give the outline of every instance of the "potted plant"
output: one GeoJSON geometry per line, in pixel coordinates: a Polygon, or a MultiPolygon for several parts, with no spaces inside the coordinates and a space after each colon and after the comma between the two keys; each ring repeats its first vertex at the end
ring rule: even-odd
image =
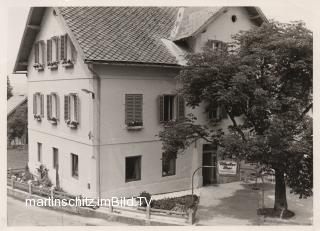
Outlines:
{"type": "Polygon", "coordinates": [[[142,121],[129,121],[127,125],[127,129],[130,130],[139,130],[143,128],[143,124],[142,121]]]}
{"type": "Polygon", "coordinates": [[[38,120],[36,121],[41,121],[41,115],[38,114],[34,114],[34,119],[38,120]]]}
{"type": "Polygon", "coordinates": [[[44,70],[44,65],[39,63],[35,63],[33,66],[35,69],[39,71],[44,70]]]}
{"type": "Polygon", "coordinates": [[[49,69],[57,69],[58,67],[59,62],[57,61],[51,61],[53,62],[48,62],[48,64],[47,65],[49,69]]]}
{"type": "Polygon", "coordinates": [[[68,67],[73,66],[73,63],[71,59],[63,59],[61,63],[63,67],[68,67]]]}
{"type": "Polygon", "coordinates": [[[79,123],[76,121],[67,120],[67,123],[68,127],[73,128],[77,128],[77,127],[79,123]]]}
{"type": "Polygon", "coordinates": [[[53,125],[57,124],[57,120],[58,122],[57,118],[53,117],[51,118],[49,119],[51,120],[49,120],[51,124],[55,124],[53,125]]]}

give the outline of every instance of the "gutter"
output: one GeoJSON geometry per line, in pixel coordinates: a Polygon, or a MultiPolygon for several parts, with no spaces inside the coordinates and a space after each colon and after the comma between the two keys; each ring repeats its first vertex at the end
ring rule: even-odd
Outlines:
{"type": "Polygon", "coordinates": [[[93,60],[89,60],[85,59],[84,62],[86,64],[91,64],[108,65],[125,66],[145,67],[157,67],[174,68],[179,69],[183,67],[177,64],[171,64],[173,65],[167,64],[154,64],[144,63],[126,62],[117,62],[107,61],[93,60]]]}
{"type": "MultiPolygon", "coordinates": [[[[94,100],[98,100],[96,101],[97,103],[97,123],[98,123],[96,135],[97,133],[98,137],[94,137],[97,141],[97,145],[96,145],[93,147],[98,149],[96,151],[97,155],[96,159],[97,163],[96,165],[97,167],[97,191],[99,199],[101,196],[101,182],[100,178],[101,173],[100,168],[101,170],[100,163],[101,163],[100,158],[100,147],[101,141],[100,139],[101,135],[100,123],[101,121],[100,116],[100,112],[101,92],[101,81],[100,77],[94,70],[92,66],[92,64],[88,64],[87,66],[90,71],[91,71],[93,78],[97,80],[97,91],[95,94],[94,100]]],[[[93,124],[94,126],[96,125],[94,124],[93,124]]]]}

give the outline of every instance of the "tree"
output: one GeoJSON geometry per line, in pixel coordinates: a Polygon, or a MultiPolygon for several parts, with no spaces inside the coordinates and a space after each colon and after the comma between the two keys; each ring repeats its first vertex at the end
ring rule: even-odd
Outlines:
{"type": "Polygon", "coordinates": [[[286,24],[275,22],[271,22],[233,36],[234,42],[230,43],[227,50],[213,50],[208,45],[201,53],[189,54],[188,59],[188,65],[181,70],[178,78],[182,86],[180,90],[186,101],[188,106],[194,108],[204,103],[207,112],[214,112],[218,106],[227,112],[228,117],[232,122],[228,133],[215,129],[215,125],[219,120],[211,121],[206,125],[197,124],[197,119],[190,115],[183,121],[170,121],[158,135],[162,141],[165,156],[171,155],[176,156],[179,150],[187,148],[194,141],[198,139],[204,139],[219,146],[219,155],[254,162],[264,169],[274,169],[276,182],[275,187],[275,198],[274,209],[278,210],[287,209],[286,190],[286,182],[291,191],[305,197],[312,195],[312,120],[307,114],[312,107],[312,43],[313,45],[312,34],[301,22],[286,24]]]}
{"type": "Polygon", "coordinates": [[[27,127],[27,105],[26,103],[18,107],[18,109],[8,118],[7,127],[7,135],[9,142],[10,142],[16,138],[21,138],[25,133],[26,135],[27,127]]]}
{"type": "Polygon", "coordinates": [[[7,78],[7,100],[13,96],[12,89],[13,89],[11,85],[10,86],[10,81],[8,75],[7,78]]]}

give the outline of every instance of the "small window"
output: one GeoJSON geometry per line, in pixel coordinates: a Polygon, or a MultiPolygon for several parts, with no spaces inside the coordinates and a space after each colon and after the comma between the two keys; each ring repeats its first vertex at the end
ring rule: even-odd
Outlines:
{"type": "Polygon", "coordinates": [[[219,106],[214,106],[209,108],[208,115],[208,119],[211,120],[220,120],[224,118],[228,118],[228,117],[227,113],[225,109],[222,105],[217,105],[219,106]]]}
{"type": "Polygon", "coordinates": [[[160,122],[167,122],[175,119],[178,120],[183,119],[185,116],[185,103],[183,97],[179,95],[161,95],[160,97],[159,104],[160,122]]]}
{"type": "Polygon", "coordinates": [[[33,67],[37,70],[43,70],[44,68],[44,64],[45,60],[44,56],[45,52],[45,44],[43,40],[39,41],[34,44],[34,63],[33,67]]]}
{"type": "Polygon", "coordinates": [[[72,177],[78,178],[79,174],[78,169],[79,162],[78,161],[78,155],[75,154],[71,154],[72,168],[72,177]]]}
{"type": "Polygon", "coordinates": [[[125,97],[125,122],[128,127],[143,126],[143,95],[141,94],[126,94],[125,97]]]}
{"type": "Polygon", "coordinates": [[[232,15],[231,18],[232,22],[236,22],[237,20],[237,16],[236,15],[232,15]]]}
{"type": "Polygon", "coordinates": [[[136,156],[132,157],[126,157],[125,162],[125,180],[126,182],[135,181],[141,180],[141,156],[136,156]]]}
{"type": "Polygon", "coordinates": [[[37,150],[38,158],[38,162],[40,162],[41,164],[42,160],[42,143],[39,143],[38,141],[37,146],[37,150]]]}
{"type": "Polygon", "coordinates": [[[175,175],[176,173],[176,158],[173,158],[175,157],[165,159],[164,155],[162,155],[162,176],[168,176],[175,175]]]}
{"type": "Polygon", "coordinates": [[[52,37],[51,39],[47,40],[47,65],[49,69],[55,69],[58,67],[59,59],[59,48],[58,41],[59,41],[58,37],[52,37]]]}
{"type": "Polygon", "coordinates": [[[57,148],[53,148],[53,168],[56,169],[58,165],[58,149],[57,148]]]}
{"type": "Polygon", "coordinates": [[[205,44],[214,51],[220,50],[221,51],[227,51],[227,47],[228,48],[226,43],[222,41],[218,40],[207,40],[209,41],[205,44]]]}
{"type": "Polygon", "coordinates": [[[51,121],[57,122],[57,121],[59,118],[59,99],[57,93],[52,93],[49,95],[47,95],[47,118],[50,122],[51,121]]]}
{"type": "Polygon", "coordinates": [[[72,67],[76,60],[77,53],[76,52],[75,48],[67,34],[60,36],[60,58],[62,66],[67,67],[72,67]]]}
{"type": "Polygon", "coordinates": [[[80,105],[80,101],[79,97],[76,93],[72,93],[68,95],[65,95],[64,98],[64,118],[67,124],[71,126],[76,126],[79,124],[79,120],[80,114],[79,116],[80,108],[79,110],[80,105]]]}
{"type": "Polygon", "coordinates": [[[44,95],[38,92],[33,94],[33,114],[35,119],[37,119],[41,120],[41,116],[42,118],[44,115],[44,95]]]}

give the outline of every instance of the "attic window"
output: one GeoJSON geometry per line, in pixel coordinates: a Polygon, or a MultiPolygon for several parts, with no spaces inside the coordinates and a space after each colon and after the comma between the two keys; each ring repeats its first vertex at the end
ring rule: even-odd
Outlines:
{"type": "Polygon", "coordinates": [[[232,15],[231,18],[232,22],[236,22],[237,20],[237,16],[236,15],[232,15]]]}

